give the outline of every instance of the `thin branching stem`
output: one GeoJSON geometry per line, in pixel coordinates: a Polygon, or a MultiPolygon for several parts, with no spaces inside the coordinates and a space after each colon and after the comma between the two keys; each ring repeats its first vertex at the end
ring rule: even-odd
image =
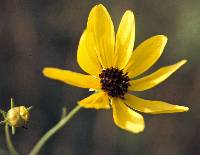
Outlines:
{"type": "Polygon", "coordinates": [[[5,125],[5,129],[6,143],[9,151],[11,155],[19,155],[13,145],[9,131],[9,127],[7,122],[5,125]]]}
{"type": "Polygon", "coordinates": [[[38,141],[29,154],[30,155],[36,155],[38,154],[40,150],[43,146],[49,139],[51,137],[59,130],[65,125],[66,125],[69,120],[79,111],[81,107],[78,104],[74,109],[65,116],[53,127],[42,136],[44,137],[40,137],[42,138],[38,141]]]}

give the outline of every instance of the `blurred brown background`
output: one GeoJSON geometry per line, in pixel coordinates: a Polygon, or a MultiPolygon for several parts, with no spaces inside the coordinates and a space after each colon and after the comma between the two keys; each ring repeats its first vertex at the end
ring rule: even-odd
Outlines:
{"type": "MultiPolygon", "coordinates": [[[[43,77],[41,73],[42,69],[46,66],[51,66],[69,69],[78,72],[82,72],[76,61],[76,52],[80,36],[86,25],[88,13],[94,5],[102,2],[107,8],[112,17],[116,29],[125,10],[130,9],[134,11],[136,22],[136,46],[141,42],[151,36],[158,34],[164,34],[168,36],[168,43],[163,54],[158,62],[151,70],[152,71],[164,65],[172,64],[184,58],[188,60],[188,63],[167,80],[160,85],[148,91],[139,93],[136,95],[149,99],[161,100],[181,105],[186,105],[190,107],[190,111],[186,113],[159,115],[144,115],[146,123],[146,127],[143,133],[135,135],[117,128],[113,123],[111,111],[95,110],[82,109],[62,130],[50,139],[40,153],[42,155],[157,155],[200,155],[200,134],[199,130],[200,126],[199,104],[200,82],[199,78],[200,74],[199,65],[200,51],[200,1],[196,0],[156,0],[152,1],[146,0],[112,1],[44,0],[0,0],[0,107],[8,110],[10,97],[14,98],[17,105],[25,105],[34,107],[31,112],[31,121],[27,130],[23,129],[17,129],[16,134],[12,137],[14,144],[21,155],[27,155],[38,139],[51,127],[59,120],[61,113],[61,108],[66,105],[69,110],[76,105],[76,101],[80,100],[89,94],[88,90],[77,88],[55,81],[43,77]]],[[[0,129],[0,149],[6,150],[3,126],[0,129]]]]}

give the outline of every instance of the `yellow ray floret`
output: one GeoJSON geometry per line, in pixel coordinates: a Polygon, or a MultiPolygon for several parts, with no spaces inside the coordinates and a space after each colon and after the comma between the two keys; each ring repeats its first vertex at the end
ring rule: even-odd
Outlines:
{"type": "Polygon", "coordinates": [[[87,73],[98,77],[98,76],[101,72],[102,71],[102,67],[100,62],[95,51],[96,49],[96,48],[92,34],[85,30],[80,39],[77,54],[77,60],[80,67],[87,73]],[[94,46],[91,46],[92,45],[94,46]]]}
{"type": "Polygon", "coordinates": [[[141,112],[155,114],[166,113],[170,113],[185,112],[189,110],[189,108],[184,106],[173,105],[165,102],[159,101],[154,101],[142,99],[133,95],[128,94],[126,95],[125,96],[126,104],[130,107],[136,110],[141,112]]]}
{"type": "Polygon", "coordinates": [[[87,26],[86,30],[90,33],[94,39],[94,44],[91,44],[91,46],[95,46],[96,48],[97,49],[93,52],[96,52],[99,59],[103,68],[107,68],[112,66],[113,65],[114,57],[114,50],[115,38],[114,27],[110,16],[107,10],[104,6],[100,4],[92,8],[88,18],[87,26]]]}
{"type": "Polygon", "coordinates": [[[109,109],[110,107],[109,102],[109,98],[105,92],[97,92],[99,93],[95,93],[84,99],[80,101],[79,102],[80,105],[85,108],[89,108],[102,109],[109,109]]]}
{"type": "Polygon", "coordinates": [[[127,65],[124,70],[128,72],[128,76],[131,78],[135,77],[141,74],[147,70],[158,60],[162,53],[167,42],[167,37],[163,35],[159,35],[152,37],[143,42],[134,50],[130,59],[127,65]]]}
{"type": "Polygon", "coordinates": [[[138,113],[127,107],[123,102],[123,100],[119,99],[112,99],[112,104],[111,102],[113,109],[113,116],[115,124],[121,128],[129,131],[134,133],[138,133],[143,131],[145,126],[144,124],[144,120],[142,116],[138,113]]]}
{"type": "Polygon", "coordinates": [[[129,60],[132,54],[133,46],[134,46],[135,36],[135,22],[133,12],[128,10],[128,12],[127,10],[123,16],[118,29],[116,37],[116,41],[115,56],[115,62],[114,67],[118,67],[119,69],[123,69],[129,60]]]}
{"type": "Polygon", "coordinates": [[[86,75],[70,71],[60,69],[56,68],[55,68],[48,67],[43,70],[43,74],[47,77],[53,79],[58,80],[71,85],[83,88],[89,88],[100,89],[101,86],[100,85],[99,79],[94,77],[90,75],[86,75]]]}
{"type": "Polygon", "coordinates": [[[169,77],[172,74],[179,68],[188,61],[184,60],[182,60],[177,63],[176,64],[164,67],[161,68],[155,72],[149,75],[139,79],[135,80],[133,80],[130,82],[131,86],[130,85],[129,90],[136,91],[143,91],[151,88],[159,84],[169,77]]]}

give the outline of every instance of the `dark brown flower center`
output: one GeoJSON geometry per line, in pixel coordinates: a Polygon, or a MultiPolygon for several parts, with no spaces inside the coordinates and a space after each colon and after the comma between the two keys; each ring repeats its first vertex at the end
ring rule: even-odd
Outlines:
{"type": "Polygon", "coordinates": [[[124,94],[128,92],[128,88],[130,85],[129,81],[130,81],[129,77],[126,75],[129,73],[125,73],[124,75],[123,71],[116,68],[110,67],[112,68],[108,68],[104,70],[103,70],[101,74],[99,74],[99,76],[101,80],[101,84],[102,88],[101,89],[108,93],[109,96],[114,97],[118,97],[124,99],[124,94]]]}

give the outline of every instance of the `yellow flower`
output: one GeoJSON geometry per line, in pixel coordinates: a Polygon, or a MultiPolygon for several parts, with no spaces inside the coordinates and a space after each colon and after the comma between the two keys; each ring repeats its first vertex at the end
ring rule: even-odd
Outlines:
{"type": "Polygon", "coordinates": [[[135,22],[133,12],[129,10],[125,12],[120,23],[117,33],[115,38],[114,27],[110,15],[104,6],[101,4],[93,7],[88,18],[87,26],[80,39],[77,55],[77,61],[81,68],[88,74],[86,75],[56,68],[47,67],[43,71],[44,75],[49,78],[61,81],[68,84],[83,88],[88,88],[95,91],[93,94],[79,102],[80,105],[85,108],[106,109],[112,108],[114,121],[116,125],[123,129],[136,133],[143,131],[144,127],[144,121],[143,116],[136,112],[135,111],[154,114],[167,113],[171,113],[188,111],[188,107],[169,104],[161,101],[157,101],[145,100],[130,94],[131,91],[143,91],[151,88],[157,85],[169,77],[174,72],[186,62],[186,60],[182,60],[173,65],[163,67],[149,75],[139,79],[133,79],[147,70],[158,60],[162,53],[167,42],[167,36],[161,35],[153,36],[142,43],[133,51],[135,36],[135,22]]]}

